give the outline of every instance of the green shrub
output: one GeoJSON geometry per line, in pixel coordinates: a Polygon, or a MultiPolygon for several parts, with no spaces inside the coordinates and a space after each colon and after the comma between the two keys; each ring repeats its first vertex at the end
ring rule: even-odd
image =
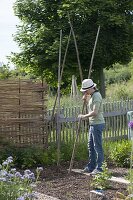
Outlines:
{"type": "MultiPolygon", "coordinates": [[[[80,160],[84,160],[88,159],[88,154],[87,143],[78,143],[76,144],[75,153],[75,160],[79,161],[80,160]]],[[[70,161],[72,154],[74,144],[73,143],[65,144],[67,143],[62,143],[61,146],[61,160],[64,161],[70,161]]]]}
{"type": "Polygon", "coordinates": [[[123,71],[117,75],[116,78],[117,82],[122,83],[120,82],[126,81],[126,82],[131,79],[131,72],[127,71],[123,71]]]}
{"type": "Polygon", "coordinates": [[[79,143],[77,146],[75,154],[75,160],[88,160],[88,147],[87,142],[83,142],[85,143],[79,143]]]}
{"type": "Polygon", "coordinates": [[[31,168],[35,167],[39,165],[45,165],[54,164],[56,162],[57,158],[56,147],[53,146],[53,144],[46,150],[45,150],[39,147],[33,147],[21,148],[9,147],[5,149],[4,148],[0,157],[0,161],[2,161],[7,157],[10,155],[12,155],[14,159],[14,164],[15,162],[16,167],[21,168],[31,168]]]}
{"type": "Polygon", "coordinates": [[[130,162],[131,146],[131,141],[124,140],[122,141],[111,143],[110,144],[110,154],[109,158],[111,159],[116,166],[124,167],[128,167],[130,166],[130,162]]]}
{"type": "MultiPolygon", "coordinates": [[[[0,161],[3,161],[7,157],[11,155],[14,159],[14,163],[16,167],[25,169],[26,168],[33,168],[39,166],[49,165],[53,165],[57,163],[57,144],[52,142],[46,150],[43,149],[38,147],[21,148],[17,148],[11,147],[1,151],[0,157],[0,161]]],[[[103,145],[104,150],[105,160],[110,163],[111,162],[114,164],[118,166],[125,167],[129,167],[130,163],[131,142],[130,141],[122,140],[124,141],[112,142],[105,142],[103,145]]],[[[60,146],[60,162],[65,161],[70,161],[72,154],[73,147],[73,143],[64,143],[62,142],[60,146]]],[[[80,160],[88,160],[88,156],[87,141],[83,143],[78,143],[76,144],[75,155],[75,160],[79,161],[80,160]]]]}
{"type": "MultiPolygon", "coordinates": [[[[57,163],[57,144],[55,143],[51,143],[47,149],[43,149],[38,147],[17,148],[13,147],[9,147],[5,149],[2,150],[0,156],[0,161],[2,161],[7,157],[11,155],[13,156],[15,165],[19,168],[25,169],[26,168],[33,168],[38,166],[47,165],[53,165],[57,163]]],[[[60,145],[60,162],[63,161],[70,161],[72,154],[73,147],[73,143],[63,143],[63,141],[60,145]]],[[[88,156],[87,143],[77,143],[75,153],[75,160],[84,160],[88,158],[88,156]]]]}
{"type": "Polygon", "coordinates": [[[61,146],[61,160],[64,161],[68,161],[71,159],[73,144],[72,143],[66,144],[67,143],[62,143],[61,146]]]}
{"type": "Polygon", "coordinates": [[[116,73],[114,76],[114,74],[107,77],[106,78],[106,84],[109,84],[120,83],[124,81],[126,82],[131,79],[131,73],[127,71],[126,72],[124,71],[120,73],[116,73]]]}
{"type": "Polygon", "coordinates": [[[114,67],[109,69],[110,70],[105,70],[105,80],[107,85],[109,84],[122,83],[124,81],[126,82],[131,79],[132,75],[131,71],[126,69],[128,68],[127,67],[120,65],[116,64],[114,67]]]}

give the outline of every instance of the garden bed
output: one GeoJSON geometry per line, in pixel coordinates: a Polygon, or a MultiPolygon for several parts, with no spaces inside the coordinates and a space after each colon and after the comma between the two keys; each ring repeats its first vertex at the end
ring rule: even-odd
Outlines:
{"type": "MultiPolygon", "coordinates": [[[[42,179],[37,188],[37,191],[43,194],[57,198],[63,200],[81,200],[79,199],[85,200],[90,199],[90,191],[95,189],[91,186],[92,181],[92,177],[87,175],[73,172],[72,171],[69,175],[68,172],[69,163],[65,163],[65,164],[60,166],[59,168],[56,166],[48,167],[44,168],[44,170],[42,174],[42,179]]],[[[106,189],[104,192],[104,199],[111,200],[111,199],[115,199],[117,191],[118,192],[125,194],[123,195],[128,195],[127,189],[127,185],[126,184],[109,181],[109,184],[110,188],[106,189]]],[[[112,176],[125,178],[128,174],[128,169],[124,168],[117,168],[113,166],[109,166],[109,170],[112,174],[112,176]]],[[[80,169],[84,167],[86,163],[76,163],[74,167],[74,168],[78,168],[80,169]]],[[[102,197],[98,197],[98,199],[102,199],[102,197]]]]}

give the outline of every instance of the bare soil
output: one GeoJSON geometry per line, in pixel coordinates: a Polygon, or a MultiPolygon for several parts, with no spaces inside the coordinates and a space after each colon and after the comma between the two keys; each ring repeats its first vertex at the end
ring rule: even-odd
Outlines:
{"type": "MultiPolygon", "coordinates": [[[[59,167],[55,166],[51,166],[44,168],[44,170],[41,176],[41,181],[38,186],[37,188],[37,192],[57,198],[61,200],[87,200],[91,199],[90,196],[90,191],[95,189],[91,186],[92,181],[92,177],[84,174],[77,173],[71,172],[70,174],[68,173],[69,163],[64,163],[66,164],[63,164],[59,167]]],[[[109,200],[116,199],[116,193],[120,192],[124,194],[124,195],[128,195],[127,186],[126,184],[115,183],[111,181],[109,183],[109,188],[103,191],[104,197],[99,197],[99,196],[92,199],[105,199],[109,200]]],[[[109,170],[112,174],[112,176],[119,177],[127,177],[128,173],[128,169],[124,168],[120,168],[112,166],[109,166],[109,170]]],[[[82,169],[83,169],[85,165],[84,161],[79,163],[75,163],[73,168],[82,169]]]]}

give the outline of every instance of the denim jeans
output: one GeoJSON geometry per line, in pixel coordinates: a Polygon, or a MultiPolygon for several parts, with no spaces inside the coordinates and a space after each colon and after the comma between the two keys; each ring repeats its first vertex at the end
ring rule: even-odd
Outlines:
{"type": "Polygon", "coordinates": [[[102,133],[105,126],[105,124],[98,124],[94,125],[90,125],[89,132],[88,145],[89,155],[89,159],[88,168],[91,172],[92,171],[95,169],[100,170],[98,171],[102,171],[102,166],[104,159],[104,155],[102,145],[102,133]]]}

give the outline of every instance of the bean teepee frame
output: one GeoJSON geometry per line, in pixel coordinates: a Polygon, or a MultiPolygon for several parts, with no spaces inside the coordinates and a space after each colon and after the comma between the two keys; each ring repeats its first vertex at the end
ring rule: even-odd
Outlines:
{"type": "MultiPolygon", "coordinates": [[[[51,121],[54,117],[54,113],[56,105],[57,101],[58,102],[57,109],[57,119],[56,117],[57,125],[57,143],[58,141],[57,148],[57,164],[59,167],[60,161],[60,132],[61,132],[59,124],[60,118],[59,120],[60,114],[60,87],[63,73],[66,59],[68,49],[71,35],[73,36],[76,52],[79,69],[81,82],[82,82],[83,78],[82,70],[80,61],[79,57],[79,53],[76,39],[74,31],[70,18],[69,14],[68,13],[68,18],[70,26],[70,32],[68,38],[68,40],[64,56],[62,66],[61,63],[61,53],[62,35],[62,30],[60,30],[60,39],[59,52],[59,56],[58,73],[58,85],[57,94],[55,99],[55,103],[54,104],[51,119],[51,121]]],[[[78,127],[76,131],[76,136],[73,148],[70,164],[68,172],[69,173],[71,172],[73,165],[75,153],[76,145],[78,139],[81,122],[81,118],[80,120],[79,118],[78,127]]],[[[91,60],[89,67],[88,79],[89,78],[90,78],[92,70],[93,63],[96,47],[99,35],[100,29],[100,24],[97,31],[97,33],[94,46],[93,49],[91,60]]],[[[85,102],[84,102],[82,110],[82,114],[84,112],[85,104],[85,102]]]]}

